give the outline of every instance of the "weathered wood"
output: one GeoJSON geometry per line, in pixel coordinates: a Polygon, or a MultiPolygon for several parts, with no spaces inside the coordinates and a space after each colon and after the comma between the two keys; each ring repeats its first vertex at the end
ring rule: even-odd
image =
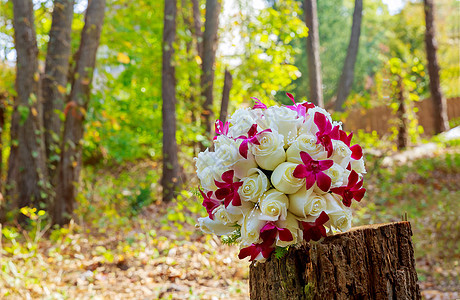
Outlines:
{"type": "Polygon", "coordinates": [[[250,291],[251,299],[400,299],[421,299],[415,267],[414,253],[411,239],[412,233],[409,221],[393,223],[372,225],[353,228],[349,232],[334,235],[326,238],[320,243],[307,243],[291,248],[286,256],[280,259],[272,257],[268,262],[258,264],[254,263],[250,265],[250,291]]]}

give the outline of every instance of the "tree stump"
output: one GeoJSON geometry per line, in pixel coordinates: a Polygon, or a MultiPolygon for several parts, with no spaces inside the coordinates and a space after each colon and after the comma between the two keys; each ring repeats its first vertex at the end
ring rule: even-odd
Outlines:
{"type": "Polygon", "coordinates": [[[400,299],[421,299],[420,289],[417,282],[413,247],[411,239],[412,234],[410,223],[405,221],[393,223],[370,225],[353,228],[347,232],[329,236],[319,243],[306,243],[290,248],[285,257],[278,259],[273,257],[265,263],[252,263],[250,267],[250,293],[251,299],[400,299]]]}

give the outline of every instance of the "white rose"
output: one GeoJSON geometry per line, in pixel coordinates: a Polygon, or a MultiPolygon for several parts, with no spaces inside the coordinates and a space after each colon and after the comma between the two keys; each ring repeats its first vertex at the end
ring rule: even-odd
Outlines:
{"type": "Polygon", "coordinates": [[[305,178],[297,178],[293,176],[294,171],[298,164],[293,163],[289,162],[284,162],[277,166],[273,172],[271,176],[271,182],[274,187],[278,190],[286,194],[292,194],[298,191],[305,183],[305,178]]]}
{"type": "Polygon", "coordinates": [[[255,157],[256,162],[262,169],[269,170],[274,170],[278,165],[286,160],[286,154],[283,147],[284,143],[284,139],[282,135],[278,134],[275,130],[275,132],[263,132],[257,137],[260,145],[251,145],[251,150],[255,157]]]}
{"type": "Polygon", "coordinates": [[[210,191],[212,190],[213,191],[217,190],[217,187],[214,180],[221,181],[222,181],[221,177],[224,172],[229,170],[223,166],[219,164],[214,165],[204,168],[201,172],[197,172],[197,175],[200,180],[201,184],[201,186],[205,189],[210,191]]]}
{"type": "Polygon", "coordinates": [[[308,189],[307,191],[304,185],[297,193],[289,195],[289,200],[290,202],[289,207],[289,211],[295,215],[301,218],[306,218],[309,216],[319,216],[321,212],[326,210],[326,200],[325,195],[320,195],[313,192],[313,188],[308,189]]]}
{"type": "Polygon", "coordinates": [[[307,112],[305,119],[305,121],[301,126],[299,130],[299,134],[315,134],[319,131],[315,123],[314,122],[314,116],[316,112],[318,112],[324,114],[328,120],[332,123],[332,119],[330,114],[325,110],[321,107],[315,106],[314,108],[310,108],[307,112]]]}
{"type": "Polygon", "coordinates": [[[252,153],[248,151],[247,158],[248,159],[244,159],[244,158],[240,156],[240,159],[235,162],[232,166],[232,168],[234,171],[235,177],[242,179],[243,178],[248,176],[251,169],[257,168],[257,164],[255,160],[255,158],[252,153]]]}
{"type": "Polygon", "coordinates": [[[335,187],[339,187],[343,185],[344,180],[346,179],[345,174],[345,170],[343,167],[336,163],[334,163],[330,168],[323,172],[331,178],[331,188],[335,187]]]}
{"type": "Polygon", "coordinates": [[[297,118],[297,112],[290,109],[286,107],[282,107],[272,106],[265,110],[264,114],[269,125],[269,128],[274,129],[284,136],[284,147],[287,148],[294,140],[297,136],[297,132],[298,128],[303,120],[297,118]]]}
{"type": "Polygon", "coordinates": [[[262,220],[271,221],[275,221],[279,219],[284,220],[287,215],[287,210],[289,207],[289,200],[287,196],[283,193],[275,189],[271,189],[264,194],[261,199],[259,203],[260,209],[262,214],[258,217],[262,220]]]}
{"type": "Polygon", "coordinates": [[[195,158],[195,161],[197,172],[198,173],[202,172],[206,167],[211,166],[216,164],[220,161],[219,160],[214,152],[209,152],[209,148],[204,151],[199,153],[197,158],[195,158]]]}
{"type": "Polygon", "coordinates": [[[362,174],[366,174],[367,172],[365,168],[364,159],[362,158],[358,160],[351,159],[351,168],[357,172],[357,173],[362,174]]]}
{"type": "Polygon", "coordinates": [[[260,231],[267,222],[259,218],[261,214],[260,210],[253,210],[248,214],[244,215],[243,222],[241,228],[241,241],[242,245],[248,246],[254,243],[258,243],[260,239],[260,231]]]}
{"type": "Polygon", "coordinates": [[[214,220],[216,220],[225,225],[234,225],[241,219],[242,215],[241,211],[236,210],[232,212],[236,213],[234,214],[232,213],[223,206],[225,205],[221,205],[213,210],[214,220]]]}
{"type": "Polygon", "coordinates": [[[307,152],[314,160],[327,159],[327,153],[324,148],[321,144],[317,144],[317,139],[315,135],[309,134],[300,134],[297,138],[286,151],[287,161],[299,164],[303,163],[300,157],[300,152],[302,151],[307,152]]]}
{"type": "Polygon", "coordinates": [[[235,230],[235,228],[228,224],[226,225],[220,222],[221,221],[215,218],[214,220],[213,220],[208,217],[203,217],[205,218],[198,218],[198,227],[205,233],[211,234],[215,234],[220,236],[223,235],[227,235],[231,233],[235,230]]]}
{"type": "Polygon", "coordinates": [[[239,189],[239,193],[241,200],[246,201],[251,201],[257,203],[259,199],[270,187],[270,183],[267,177],[260,169],[255,168],[250,170],[250,172],[256,172],[251,175],[247,177],[242,179],[243,185],[239,189]]]}
{"type": "Polygon", "coordinates": [[[228,122],[233,125],[229,127],[229,136],[236,138],[242,135],[247,136],[248,131],[253,124],[260,124],[263,128],[265,124],[264,124],[262,119],[263,111],[260,109],[242,108],[235,111],[228,122]]]}
{"type": "Polygon", "coordinates": [[[333,146],[333,153],[331,158],[334,162],[339,164],[344,168],[346,168],[351,159],[351,156],[352,152],[347,145],[343,142],[339,140],[332,140],[333,146]]]}
{"type": "Polygon", "coordinates": [[[287,228],[291,233],[293,237],[293,241],[283,241],[279,240],[279,237],[277,237],[276,244],[276,246],[283,247],[284,247],[295,244],[299,242],[303,239],[303,232],[299,226],[299,223],[297,219],[292,213],[288,212],[285,220],[280,220],[276,222],[276,226],[280,228],[287,228]]]}
{"type": "Polygon", "coordinates": [[[330,224],[335,228],[343,232],[347,231],[351,228],[352,212],[351,208],[344,206],[341,200],[337,195],[328,194],[326,195],[327,203],[327,208],[326,212],[330,218],[330,224]]]}
{"type": "Polygon", "coordinates": [[[237,161],[243,157],[239,153],[239,144],[234,140],[223,135],[219,135],[214,142],[215,146],[215,156],[220,160],[222,165],[227,166],[233,165],[237,161]]]}

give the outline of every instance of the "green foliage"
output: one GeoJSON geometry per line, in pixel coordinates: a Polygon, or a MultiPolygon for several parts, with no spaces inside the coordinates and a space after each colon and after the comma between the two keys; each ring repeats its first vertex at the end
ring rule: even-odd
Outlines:
{"type": "Polygon", "coordinates": [[[241,226],[237,224],[233,227],[235,227],[235,231],[229,235],[225,235],[221,237],[221,240],[223,244],[230,245],[238,244],[241,237],[241,226]]]}
{"type": "Polygon", "coordinates": [[[285,247],[282,247],[276,246],[274,256],[276,257],[274,258],[280,259],[284,257],[288,252],[289,248],[289,246],[285,247]]]}

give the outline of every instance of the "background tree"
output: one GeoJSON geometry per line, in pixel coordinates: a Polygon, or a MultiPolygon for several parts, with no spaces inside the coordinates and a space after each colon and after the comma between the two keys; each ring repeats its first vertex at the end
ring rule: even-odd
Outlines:
{"type": "Polygon", "coordinates": [[[435,133],[439,133],[448,130],[449,126],[447,114],[447,107],[446,100],[442,92],[440,84],[440,70],[437,57],[436,29],[434,15],[435,15],[434,10],[435,9],[433,0],[424,0],[424,5],[426,26],[425,39],[427,60],[428,62],[428,71],[430,79],[430,88],[432,100],[434,104],[434,108],[433,112],[435,123],[435,133]]]}
{"type": "Polygon", "coordinates": [[[319,30],[317,12],[317,5],[316,0],[305,0],[304,5],[306,27],[308,27],[307,47],[309,80],[310,84],[310,94],[309,101],[321,107],[324,107],[322,87],[321,62],[320,57],[320,51],[319,30]]]}
{"type": "Polygon", "coordinates": [[[353,84],[354,76],[354,70],[359,47],[359,41],[361,29],[361,23],[363,7],[363,0],[356,0],[354,9],[353,18],[353,22],[351,32],[349,45],[348,46],[347,55],[344,62],[342,72],[338,85],[337,99],[336,100],[335,107],[336,111],[343,111],[344,109],[343,105],[349,94],[351,90],[353,84]]]}
{"type": "Polygon", "coordinates": [[[165,1],[164,12],[163,47],[162,76],[162,90],[163,104],[162,109],[163,123],[163,173],[162,177],[163,197],[163,201],[171,201],[174,197],[175,193],[181,184],[180,171],[178,159],[178,150],[176,142],[176,111],[175,107],[176,103],[176,86],[175,69],[173,65],[173,57],[174,51],[173,44],[176,34],[176,17],[177,11],[176,0],[165,1]]]}

